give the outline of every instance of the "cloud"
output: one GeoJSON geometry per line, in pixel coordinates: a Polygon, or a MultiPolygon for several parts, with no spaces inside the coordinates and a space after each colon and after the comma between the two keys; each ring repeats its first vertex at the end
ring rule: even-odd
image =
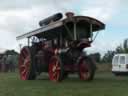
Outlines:
{"type": "MultiPolygon", "coordinates": [[[[39,27],[38,24],[39,21],[47,16],[49,16],[57,12],[63,12],[70,11],[79,12],[84,15],[88,15],[87,14],[94,17],[104,18],[105,19],[109,18],[109,14],[108,13],[100,15],[102,14],[104,10],[102,9],[104,2],[103,5],[100,1],[99,4],[98,2],[97,4],[98,0],[96,0],[95,3],[91,3],[94,2],[94,1],[88,2],[84,0],[60,0],[62,1],[58,0],[31,0],[31,2],[27,0],[13,0],[13,2],[9,2],[9,0],[5,0],[1,3],[0,4],[0,18],[1,23],[0,24],[0,29],[2,26],[2,29],[7,29],[18,35],[18,34],[26,32],[35,28],[39,27]],[[85,8],[86,4],[87,2],[88,6],[85,8]],[[88,9],[86,10],[84,10],[84,8],[88,9]],[[81,5],[83,6],[80,6],[81,5]],[[102,6],[99,6],[100,5],[102,6]],[[100,7],[97,7],[98,6],[100,7]]],[[[105,1],[107,0],[102,0],[105,1]]],[[[116,0],[111,0],[114,1],[116,0]]],[[[108,7],[110,7],[109,5],[108,7]]]]}
{"type": "Polygon", "coordinates": [[[111,18],[115,12],[117,7],[118,7],[121,1],[122,0],[111,0],[111,2],[108,2],[108,0],[101,0],[103,1],[99,0],[95,0],[95,2],[92,0],[91,0],[88,2],[88,6],[82,7],[81,11],[82,9],[81,14],[94,17],[100,20],[105,22],[109,20],[110,18],[111,20],[111,18]]]}
{"type": "MultiPolygon", "coordinates": [[[[7,0],[6,0],[1,4],[0,2],[0,22],[0,28],[2,29],[6,29],[11,32],[18,35],[19,34],[24,33],[39,27],[38,24],[38,22],[46,17],[51,16],[51,15],[56,13],[57,12],[62,12],[67,11],[73,9],[75,3],[74,0],[67,1],[67,2],[63,0],[60,3],[60,0],[52,0],[54,1],[48,0],[31,0],[31,2],[28,2],[28,0],[14,0],[14,2],[10,2],[7,0]]],[[[78,2],[79,1],[75,0],[76,1],[78,2]]]]}
{"type": "MultiPolygon", "coordinates": [[[[111,2],[107,0],[66,0],[25,0],[13,0],[13,2],[10,2],[10,0],[3,0],[1,4],[0,2],[0,33],[3,35],[0,35],[0,41],[2,41],[2,43],[0,43],[0,47],[8,48],[15,48],[15,50],[18,46],[18,44],[16,40],[16,36],[17,36],[35,29],[39,27],[38,22],[46,17],[47,17],[57,12],[62,12],[64,13],[68,11],[72,11],[76,13],[77,14],[85,15],[94,17],[104,22],[108,22],[110,20],[119,4],[121,0],[111,0],[111,2]]],[[[104,43],[102,42],[97,41],[93,48],[94,50],[98,48],[98,50],[102,50],[97,47],[98,44],[101,44],[101,48],[105,48],[106,45],[102,44],[104,43]]],[[[111,48],[113,48],[112,46],[111,48]]]]}

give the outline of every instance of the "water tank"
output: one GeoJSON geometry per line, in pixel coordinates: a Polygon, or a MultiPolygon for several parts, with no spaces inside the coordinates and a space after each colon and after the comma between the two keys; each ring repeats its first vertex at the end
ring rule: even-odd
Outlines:
{"type": "Polygon", "coordinates": [[[62,13],[58,13],[56,14],[55,14],[45,19],[40,21],[39,24],[40,26],[44,26],[49,24],[50,22],[54,22],[59,20],[63,17],[62,13]]]}

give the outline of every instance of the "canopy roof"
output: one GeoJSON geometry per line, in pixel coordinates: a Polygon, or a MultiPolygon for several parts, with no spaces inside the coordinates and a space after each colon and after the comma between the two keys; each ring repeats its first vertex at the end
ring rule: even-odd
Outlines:
{"type": "Polygon", "coordinates": [[[74,16],[71,18],[66,18],[55,22],[51,22],[51,23],[47,25],[32,31],[17,37],[16,39],[19,40],[24,38],[28,38],[32,36],[42,37],[44,36],[46,38],[50,38],[48,39],[52,38],[52,35],[54,38],[54,34],[55,35],[57,34],[52,32],[58,32],[67,31],[65,27],[65,25],[70,26],[71,22],[72,24],[76,23],[78,26],[81,25],[85,27],[87,27],[91,25],[92,25],[92,32],[93,32],[105,29],[105,24],[94,18],[86,16],[74,16]]]}

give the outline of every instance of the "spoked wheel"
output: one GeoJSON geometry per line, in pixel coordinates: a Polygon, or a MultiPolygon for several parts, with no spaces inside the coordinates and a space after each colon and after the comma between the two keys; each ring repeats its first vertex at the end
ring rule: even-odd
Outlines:
{"type": "Polygon", "coordinates": [[[33,71],[33,68],[31,60],[31,53],[29,47],[23,47],[23,49],[21,51],[19,58],[19,66],[20,78],[23,80],[30,80],[35,79],[35,75],[33,71]]]}
{"type": "Polygon", "coordinates": [[[62,63],[59,57],[57,56],[53,56],[50,61],[49,68],[49,77],[51,81],[53,81],[58,82],[63,80],[64,78],[63,79],[64,75],[64,71],[62,63]]]}
{"type": "Polygon", "coordinates": [[[80,63],[79,64],[79,76],[81,80],[89,81],[93,79],[95,72],[96,66],[95,65],[90,58],[85,58],[87,59],[82,59],[80,63]]]}

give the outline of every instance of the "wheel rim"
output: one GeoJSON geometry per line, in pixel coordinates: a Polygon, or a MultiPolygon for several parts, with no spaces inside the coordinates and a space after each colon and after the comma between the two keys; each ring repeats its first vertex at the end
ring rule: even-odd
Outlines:
{"type": "Polygon", "coordinates": [[[30,55],[29,48],[26,48],[26,47],[22,49],[20,54],[19,61],[19,66],[20,78],[23,80],[27,80],[29,76],[30,64],[30,55]]]}
{"type": "Polygon", "coordinates": [[[80,70],[79,68],[80,73],[79,76],[80,74],[80,79],[83,80],[88,80],[90,76],[90,71],[89,67],[88,62],[87,62],[84,60],[83,59],[79,66],[80,70]]]}
{"type": "Polygon", "coordinates": [[[58,59],[59,58],[54,58],[50,61],[49,68],[49,76],[50,80],[55,81],[59,81],[60,73],[60,63],[58,59]]]}

